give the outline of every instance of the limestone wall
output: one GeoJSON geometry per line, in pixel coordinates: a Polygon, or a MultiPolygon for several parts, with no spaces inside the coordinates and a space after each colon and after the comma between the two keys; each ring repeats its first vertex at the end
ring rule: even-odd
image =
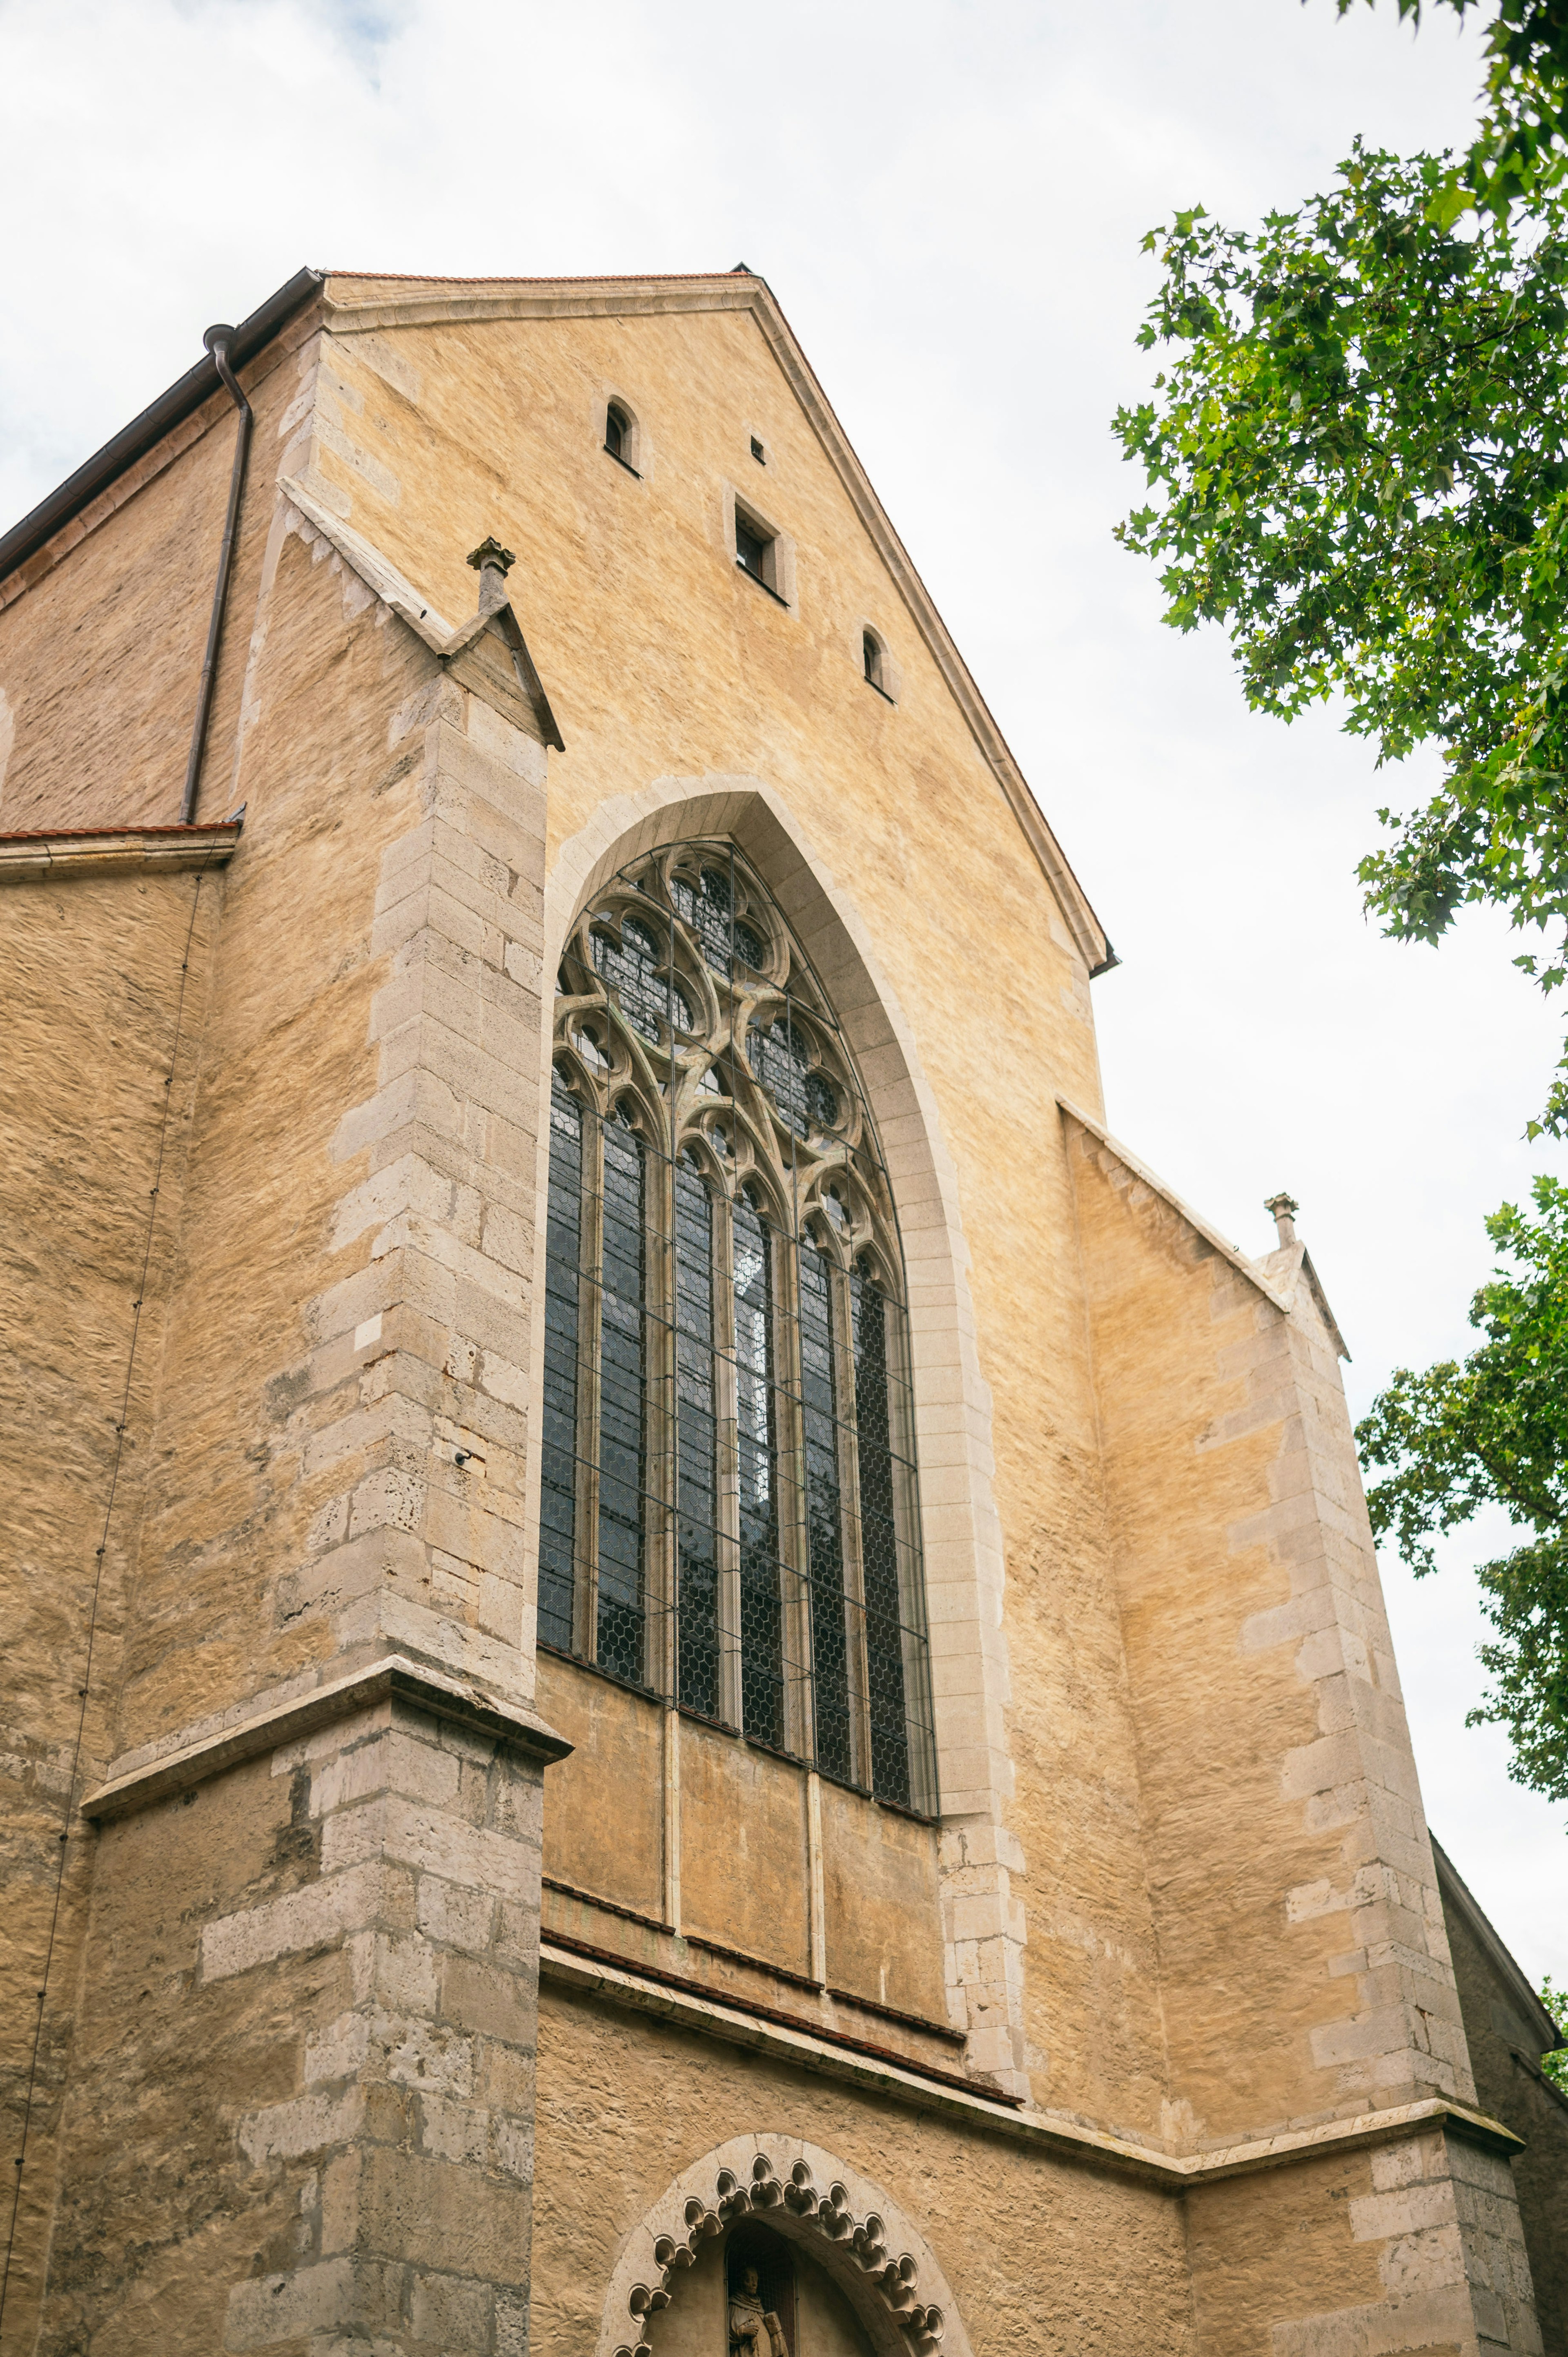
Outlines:
{"type": "MultiPolygon", "coordinates": [[[[178,821],[231,471],[237,414],[221,390],[0,586],[0,830],[175,823],[178,821]]],[[[220,819],[229,812],[236,717],[273,500],[280,419],[298,390],[296,347],[311,325],[306,310],[243,373],[255,416],[250,469],[252,490],[242,510],[199,815],[220,819]]]]}
{"type": "Polygon", "coordinates": [[[184,1187],[197,1063],[221,888],[218,873],[144,876],[126,869],[14,886],[0,891],[0,999],[6,1008],[0,1071],[0,1165],[5,1171],[5,1216],[0,1229],[0,1487],[5,1501],[4,1809],[6,1904],[0,1917],[0,2055],[9,2155],[19,2150],[31,2082],[18,2255],[7,2298],[6,2333],[27,2346],[54,2180],[54,2141],[65,2074],[93,1845],[75,1809],[111,1758],[141,1507],[151,1471],[170,1265],[184,1187]]]}
{"type": "MultiPolygon", "coordinates": [[[[320,2346],[349,2329],[415,2356],[524,2357],[541,1792],[545,1921],[560,1950],[648,1975],[636,2014],[550,1985],[540,2058],[536,2346],[588,2349],[639,2222],[702,2153],[764,2129],[811,2138],[898,2208],[947,2271],[971,2347],[1144,2350],[1533,2347],[1503,2143],[1418,2106],[1474,2093],[1328,1328],[1298,1255],[1246,1269],[1103,1140],[1083,945],[983,747],[758,317],[745,307],[467,317],[455,298],[338,280],[256,369],[257,437],[202,807],[247,806],[241,850],[199,917],[200,989],[147,1384],[127,1425],[138,1467],[113,1558],[116,1649],[91,1729],[97,1868],[70,1888],[70,1982],[46,2008],[52,2097],[70,2080],[43,2348],[88,2352],[320,2346]],[[930,1828],[554,1662],[534,1693],[531,1469],[545,974],[583,891],[681,830],[735,832],[800,932],[854,1045],[887,1151],[908,1266],[944,1814],[930,1828]],[[510,693],[435,651],[476,597],[465,554],[490,533],[519,551],[512,590],[566,749],[510,693]],[[783,605],[736,569],[728,531],[737,493],[791,544],[783,605]],[[1377,2149],[1305,2160],[1270,2139],[1378,2113],[1377,2149]],[[776,2027],[756,2054],[692,2027],[709,1998],[776,2027]],[[937,2100],[967,2070],[1032,2111],[1015,2123],[937,2100]],[[636,415],[635,474],[601,447],[611,393],[636,415]],[[864,627],[887,642],[897,703],[861,674],[864,627]],[[1411,2238],[1427,2305],[1391,2322],[1411,2238]],[[145,2183],[145,2235],[118,2249],[119,2222],[145,2183]]],[[[135,1225],[103,1169],[139,1167],[159,1120],[173,943],[195,886],[166,878],[132,917],[105,886],[69,927],[32,886],[23,942],[33,1028],[18,1102],[34,1223],[24,1431],[75,1434],[60,1467],[19,1464],[38,1580],[22,1647],[37,1744],[21,1800],[38,1911],[48,1883],[45,1802],[70,1713],[59,1598],[81,1629],[84,1566],[63,1502],[105,1472],[102,1432],[135,1225]],[[114,1037],[84,1110],[46,1060],[95,1022],[114,1037]],[[73,1144],[65,1186],[36,1142],[55,1128],[73,1144]]],[[[16,722],[0,822],[161,813],[183,768],[187,662],[211,576],[191,573],[230,444],[217,406],[0,613],[0,673],[16,722]],[[86,627],[109,598],[147,602],[153,678],[113,768],[95,730],[123,694],[132,640],[86,627]]],[[[24,2279],[38,2284],[53,2190],[29,2169],[24,2279]]]]}
{"type": "MultiPolygon", "coordinates": [[[[336,1878],[332,1936],[365,1943],[395,1906],[349,1869],[407,1853],[407,1838],[361,1809],[357,1857],[344,1861],[289,1807],[252,1840],[209,1784],[240,1730],[396,1649],[526,1696],[521,1407],[534,1176],[542,749],[445,683],[427,651],[298,519],[269,500],[250,647],[245,834],[220,931],[203,971],[167,1225],[160,1322],[126,1428],[132,1465],[150,1469],[116,1513],[125,1599],[84,1781],[177,1773],[206,1809],[209,1847],[171,1847],[161,1878],[139,1865],[162,1815],[103,1835],[94,1859],[95,1937],[66,1945],[50,1977],[46,2035],[75,2088],[43,2345],[166,2345],[158,2302],[202,2238],[212,2244],[211,2302],[252,2268],[232,2145],[252,2050],[262,2094],[299,2085],[307,2106],[288,2157],[349,2144],[371,2173],[381,2164],[307,2092],[335,2073],[311,2060],[291,1986],[268,1987],[254,2031],[215,2028],[210,2050],[177,2017],[191,1986],[190,1929],[211,1905],[262,1918],[295,1876],[336,1878]],[[172,2171],[175,2191],[127,2246],[116,2203],[172,2171]],[[206,2109],[191,2152],[188,2188],[165,2140],[206,2109]],[[140,1955],[148,2042],[129,2039],[126,2013],[140,1955]],[[149,2092],[168,2074],[169,2126],[149,2092]]],[[[106,1071],[96,1149],[105,1154],[162,1115],[161,1054],[178,957],[122,923],[124,940],[86,938],[57,1002],[41,971],[37,1000],[58,1028],[38,1053],[67,1064],[93,983],[125,1039],[106,1071]]],[[[106,1243],[103,1169],[80,1188],[42,1189],[31,1267],[41,1333],[69,1325],[72,1255],[91,1270],[85,1318],[113,1325],[142,1200],[106,1243]]],[[[346,2318],[362,2309],[402,2196],[381,2184],[302,2255],[345,2254],[308,2294],[346,2318]]],[[[81,1639],[81,1567],[67,1562],[78,1610],[62,1632],[58,1584],[29,1590],[46,1769],[71,1695],[60,1638],[81,1639]]],[[[49,2225],[52,2076],[37,2101],[19,2285],[36,2281],[49,2225]]],[[[487,1909],[510,1841],[523,1843],[508,1883],[530,1923],[537,1914],[537,1823],[518,1822],[472,1861],[466,1883],[487,1909]]],[[[396,2083],[399,2039],[357,1981],[354,2003],[371,2007],[335,2074],[357,2086],[396,2083]]],[[[437,1930],[422,1927],[416,2014],[455,2002],[437,1930]]],[[[43,1400],[42,1456],[56,1412],[86,1430],[74,1445],[101,1458],[89,1399],[43,1400]]],[[[465,2127],[440,2160],[482,2188],[492,2158],[465,2127]]],[[[25,1105],[68,1143],[89,1125],[40,1086],[25,1105]]],[[[15,888],[56,967],[57,895],[15,888]]],[[[532,2008],[531,1951],[518,1933],[494,1967],[532,2008]]],[[[526,2274],[526,2231],[485,2291],[484,2346],[498,2290],[526,2274]]],[[[525,2184],[532,2147],[515,2084],[512,2177],[525,2184]]],[[[211,2347],[211,2314],[197,2306],[179,2327],[211,2347]]],[[[37,1970],[39,1909],[31,1909],[21,1969],[37,1970]]],[[[489,1999],[472,1986],[470,2040],[489,1999]]],[[[92,1347],[73,1380],[93,1390],[92,1347]]],[[[406,1795],[417,1826],[430,1794],[406,1795]]]]}
{"type": "MultiPolygon", "coordinates": [[[[537,2357],[616,2349],[618,2319],[603,2315],[616,2261],[644,2214],[697,2158],[732,2137],[805,2138],[876,2190],[940,2255],[953,2309],[943,2338],[952,2349],[1121,2355],[1128,2350],[1185,2357],[1193,2341],[1180,2201],[1091,2169],[1066,2168],[896,2104],[886,2104],[647,2020],[583,2005],[546,1984],[542,1993],[532,2348],[537,2357]]],[[[687,2276],[676,2272],[670,2308],[655,2319],[654,2350],[681,2352],[687,2276]]],[[[878,2353],[912,2345],[899,2330],[877,2326],[878,2300],[862,2292],[861,2326],[878,2353]]],[[[828,2173],[820,2161],[814,2174],[825,2194],[828,2173]]],[[[794,2223],[788,2209],[763,2213],[794,2223]]],[[[801,2247],[828,2255],[821,2241],[801,2247]]]]}
{"type": "Polygon", "coordinates": [[[1137,1719],[1146,1835],[1160,1942],[1172,2134],[1200,2147],[1279,2126],[1436,2093],[1474,2100],[1431,1858],[1333,1348],[1298,1273],[1291,1315],[1112,1151],[1070,1122],[1116,1559],[1137,1719]]]}
{"type": "Polygon", "coordinates": [[[1524,2139],[1524,2148],[1514,2159],[1513,2172],[1546,2357],[1568,2357],[1568,2097],[1543,2078],[1540,2069],[1541,2018],[1517,1973],[1500,1968],[1497,1944],[1468,1892],[1455,1894],[1451,1868],[1444,1885],[1444,1914],[1479,2104],[1524,2139]]]}
{"type": "MultiPolygon", "coordinates": [[[[821,879],[853,910],[930,1090],[918,1114],[950,1165],[968,1302],[913,1310],[972,1327],[973,1372],[959,1389],[922,1398],[927,1541],[934,1581],[950,1546],[977,1621],[961,1652],[945,1602],[933,1606],[933,1668],[943,1742],[967,1764],[945,1800],[950,1984],[969,1986],[988,2029],[983,2065],[1054,2105],[1157,2135],[1160,2094],[1146,2025],[1158,2013],[1115,1600],[1110,1583],[1070,1200],[1053,1092],[1100,1093],[1084,962],[1016,819],[755,317],[744,311],[357,326],[349,306],[395,290],[334,280],[310,423],[301,421],[294,462],[303,483],[448,617],[465,609],[464,551],[491,530],[518,554],[512,587],[567,746],[552,759],[548,856],[582,837],[602,808],[641,809],[701,783],[756,780],[779,798],[821,879]],[[783,609],[736,568],[725,503],[738,492],[794,544],[792,606],[783,609]],[[1001,1532],[977,1512],[938,1453],[945,1415],[984,1462],[1001,1532]],[[615,392],[639,422],[636,479],[603,451],[603,404],[615,392]],[[868,621],[885,637],[899,674],[893,707],[863,679],[860,633],[868,621]],[[1033,2016],[1023,2019],[1024,1949],[1035,1938],[1033,2016]],[[1028,1643],[1027,1676],[1009,1672],[1008,1647],[1028,1643]],[[995,1585],[976,1551],[996,1546],[995,1585]]],[[[908,1187],[899,1200],[908,1252],[921,1253],[929,1208],[908,1187]]]]}

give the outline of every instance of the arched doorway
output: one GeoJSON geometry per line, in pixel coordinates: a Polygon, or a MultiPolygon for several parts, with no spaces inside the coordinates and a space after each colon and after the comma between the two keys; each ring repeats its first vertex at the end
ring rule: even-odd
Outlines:
{"type": "Polygon", "coordinates": [[[690,2268],[682,2273],[667,2308],[643,2319],[643,2334],[655,2357],[875,2357],[875,2348],[845,2296],[804,2247],[757,2219],[747,2218],[705,2244],[690,2268]]]}
{"type": "Polygon", "coordinates": [[[734,2292],[762,2305],[765,2295],[784,2305],[765,2311],[777,2317],[795,2357],[972,2357],[942,2268],[923,2235],[885,2192],[829,2152],[798,2137],[758,2134],[727,2141],[688,2169],[645,2213],[622,2247],[607,2296],[595,2357],[732,2357],[728,2322],[734,2292]]]}

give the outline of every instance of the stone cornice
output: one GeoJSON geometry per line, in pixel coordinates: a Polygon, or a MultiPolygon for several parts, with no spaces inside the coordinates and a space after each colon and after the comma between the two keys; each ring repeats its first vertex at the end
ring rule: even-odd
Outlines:
{"type": "Polygon", "coordinates": [[[413,282],[407,294],[381,294],[366,301],[344,300],[338,291],[355,281],[330,275],[323,297],[327,325],[334,336],[487,321],[749,311],[838,476],[1062,908],[1079,952],[1092,974],[1117,962],[1101,924],[769,287],[749,274],[682,278],[621,278],[554,281],[413,282]]]}
{"type": "Polygon", "coordinates": [[[389,1700],[510,1745],[546,1765],[567,1756],[574,1747],[527,1708],[393,1654],[264,1709],[198,1741],[175,1744],[125,1770],[114,1762],[104,1783],[82,1800],[81,1813],[98,1824],[125,1816],[187,1789],[242,1761],[309,1735],[328,1724],[389,1700]]]}
{"type": "Polygon", "coordinates": [[[211,867],[227,862],[239,844],[242,822],[239,818],[214,824],[64,830],[0,834],[0,884],[27,882],[45,877],[120,870],[141,875],[211,867]]]}
{"type": "Polygon", "coordinates": [[[904,2068],[748,2012],[744,2005],[698,1996],[553,1944],[547,1929],[542,1936],[540,1976],[594,2000],[665,2019],[673,2025],[861,2088],[866,2092],[1009,2139],[1062,2160],[1133,2175],[1171,2192],[1323,2157],[1386,2145],[1439,2127],[1509,2159],[1525,2143],[1499,2122],[1441,2097],[1296,2128],[1197,2154],[1174,2154],[1104,2134],[1072,2121],[1011,2106],[954,2086],[949,2077],[927,2076],[916,2063],[904,2068]]]}

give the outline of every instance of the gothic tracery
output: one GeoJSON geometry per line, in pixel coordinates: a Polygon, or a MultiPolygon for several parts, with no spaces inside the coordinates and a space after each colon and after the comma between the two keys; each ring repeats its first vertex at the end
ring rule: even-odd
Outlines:
{"type": "Polygon", "coordinates": [[[832,1008],[772,899],[728,841],[670,846],[624,869],[596,894],[573,928],[557,978],[546,1301],[546,1362],[539,1628],[542,1641],[884,1798],[930,1812],[935,1792],[901,1252],[888,1180],[863,1090],[832,1008]]]}

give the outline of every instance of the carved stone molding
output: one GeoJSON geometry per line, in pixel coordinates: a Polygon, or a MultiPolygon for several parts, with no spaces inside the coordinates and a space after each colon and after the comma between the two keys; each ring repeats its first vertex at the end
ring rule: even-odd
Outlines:
{"type": "Polygon", "coordinates": [[[760,2134],[731,2139],[689,2168],[650,2209],[627,2239],[611,2279],[595,2357],[653,2357],[646,2322],[678,2297],[682,2272],[695,2262],[704,2243],[746,2217],[758,2217],[818,2264],[845,2296],[880,2353],[899,2357],[972,2357],[971,2346],[942,2271],[924,2238],[886,2195],[832,2155],[796,2137],[760,2134]]]}

